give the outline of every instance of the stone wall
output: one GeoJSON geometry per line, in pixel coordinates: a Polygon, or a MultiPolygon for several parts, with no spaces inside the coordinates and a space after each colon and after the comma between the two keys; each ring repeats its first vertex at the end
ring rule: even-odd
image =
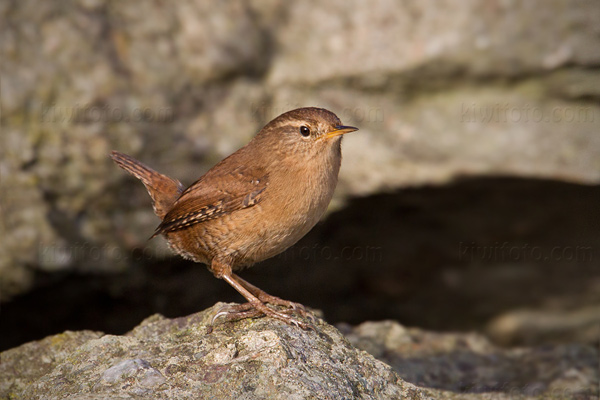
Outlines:
{"type": "MultiPolygon", "coordinates": [[[[548,178],[587,184],[600,183],[600,8],[596,0],[478,1],[377,1],[289,2],[274,0],[235,2],[181,1],[177,2],[45,1],[13,0],[0,4],[2,68],[0,170],[0,287],[2,300],[30,289],[36,271],[114,272],[128,267],[132,249],[145,245],[157,222],[144,189],[112,164],[106,155],[112,149],[123,151],[189,184],[219,160],[247,142],[273,116],[299,106],[323,106],[335,112],[347,123],[361,128],[344,141],[344,160],[334,208],[342,206],[345,198],[423,184],[443,184],[461,176],[501,175],[548,178]]],[[[147,244],[152,256],[163,257],[168,253],[162,240],[147,244]]]]}

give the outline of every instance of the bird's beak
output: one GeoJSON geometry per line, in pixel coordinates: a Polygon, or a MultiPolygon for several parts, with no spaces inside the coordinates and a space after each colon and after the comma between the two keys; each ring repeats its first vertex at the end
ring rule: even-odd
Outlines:
{"type": "Polygon", "coordinates": [[[329,139],[351,132],[356,131],[359,129],[358,128],[350,126],[345,126],[339,125],[341,126],[336,126],[336,129],[330,132],[323,136],[324,139],[329,139]]]}

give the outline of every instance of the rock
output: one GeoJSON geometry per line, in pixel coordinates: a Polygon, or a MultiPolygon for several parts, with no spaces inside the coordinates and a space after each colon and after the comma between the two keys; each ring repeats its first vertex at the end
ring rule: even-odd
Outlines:
{"type": "Polygon", "coordinates": [[[435,333],[402,326],[392,321],[368,322],[353,328],[346,325],[339,326],[346,335],[319,319],[313,331],[306,331],[266,318],[240,321],[209,326],[212,317],[227,304],[219,303],[207,311],[175,319],[167,319],[159,315],[151,316],[125,335],[118,336],[89,331],[67,332],[23,345],[0,354],[0,398],[45,399],[90,399],[147,397],[157,399],[187,398],[296,399],[489,399],[490,394],[499,399],[525,398],[534,399],[570,399],[598,395],[597,350],[590,346],[576,345],[535,348],[501,349],[490,344],[483,336],[467,333],[435,333]]]}
{"type": "Polygon", "coordinates": [[[593,343],[598,340],[600,305],[588,305],[572,310],[535,310],[523,309],[510,311],[500,315],[489,322],[486,333],[498,343],[509,345],[516,343],[533,344],[543,342],[553,342],[558,343],[568,341],[572,341],[580,343],[593,343]]]}
{"type": "Polygon", "coordinates": [[[317,322],[316,331],[306,331],[266,318],[221,324],[210,329],[208,325],[215,313],[227,305],[220,303],[211,309],[182,318],[168,319],[155,314],[124,336],[105,335],[97,332],[69,332],[26,344],[1,354],[0,377],[0,397],[31,399],[136,398],[140,396],[156,399],[194,398],[279,399],[312,399],[316,397],[330,399],[377,399],[381,398],[426,399],[421,390],[399,378],[388,365],[351,346],[338,330],[322,321],[317,322]]]}
{"type": "Polygon", "coordinates": [[[330,80],[354,79],[352,87],[365,87],[371,89],[385,89],[397,77],[409,85],[410,78],[439,81],[461,75],[485,77],[500,76],[513,77],[528,72],[535,73],[555,69],[569,63],[592,66],[598,65],[600,54],[589,52],[590,46],[599,46],[594,23],[599,21],[600,13],[593,0],[577,1],[577,7],[561,0],[544,3],[548,7],[541,10],[538,2],[524,3],[483,3],[471,0],[458,4],[452,1],[437,2],[395,3],[391,1],[377,1],[367,6],[359,1],[345,2],[331,2],[326,5],[314,1],[292,4],[287,11],[289,20],[304,22],[283,24],[275,36],[279,50],[269,75],[269,82],[276,84],[293,83],[315,85],[330,80]],[[537,28],[534,34],[531,27],[537,28]]]}
{"type": "Polygon", "coordinates": [[[104,335],[100,332],[85,331],[73,332],[67,331],[63,333],[51,336],[39,341],[31,342],[0,354],[1,359],[0,370],[1,374],[0,383],[0,397],[5,398],[18,398],[31,382],[48,374],[54,370],[56,366],[68,358],[73,351],[91,340],[98,339],[104,335]]]}
{"type": "MultiPolygon", "coordinates": [[[[246,143],[268,119],[297,106],[317,105],[332,109],[348,124],[357,125],[362,131],[345,139],[345,157],[334,207],[340,207],[349,196],[366,195],[414,185],[447,183],[460,176],[504,175],[548,178],[588,184],[600,183],[600,155],[598,81],[600,12],[594,0],[511,2],[469,2],[367,3],[342,1],[291,3],[274,0],[254,0],[238,4],[204,4],[188,1],[168,5],[150,0],[141,14],[138,6],[129,3],[79,0],[70,8],[57,0],[45,1],[43,7],[30,0],[0,5],[2,64],[4,83],[0,98],[3,128],[0,145],[0,264],[0,299],[4,301],[29,290],[40,272],[76,272],[112,273],[126,270],[157,224],[144,189],[112,165],[106,154],[117,148],[188,184],[229,153],[246,143]]],[[[162,241],[152,241],[145,257],[162,260],[169,252],[162,241]]]]}
{"type": "MultiPolygon", "coordinates": [[[[599,349],[589,345],[574,344],[519,348],[500,348],[493,345],[483,336],[475,333],[436,333],[414,328],[406,328],[393,321],[365,322],[357,327],[340,326],[350,342],[358,348],[367,351],[391,366],[403,379],[420,387],[434,388],[453,393],[480,393],[482,399],[486,393],[509,399],[530,396],[541,399],[560,399],[595,398],[599,395],[598,381],[600,374],[598,367],[599,349]]],[[[475,395],[466,398],[481,398],[475,395]]]]}

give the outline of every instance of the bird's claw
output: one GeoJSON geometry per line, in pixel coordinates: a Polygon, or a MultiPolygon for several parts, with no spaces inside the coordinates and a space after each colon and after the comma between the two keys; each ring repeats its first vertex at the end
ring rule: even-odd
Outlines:
{"type": "Polygon", "coordinates": [[[278,310],[265,306],[265,310],[260,310],[256,308],[250,303],[237,304],[239,305],[228,306],[224,309],[220,309],[211,319],[210,325],[214,326],[216,322],[219,318],[224,318],[224,322],[228,322],[235,321],[247,318],[254,318],[262,316],[268,316],[305,330],[314,330],[313,326],[317,320],[315,316],[304,308],[290,308],[283,310],[278,310]],[[308,324],[298,319],[294,318],[290,315],[296,313],[308,320],[308,324]]]}

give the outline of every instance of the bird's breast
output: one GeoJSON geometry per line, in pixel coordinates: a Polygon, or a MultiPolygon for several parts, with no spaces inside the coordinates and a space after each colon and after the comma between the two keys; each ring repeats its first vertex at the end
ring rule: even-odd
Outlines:
{"type": "Polygon", "coordinates": [[[277,168],[278,173],[270,174],[268,186],[263,200],[253,207],[244,210],[248,217],[249,225],[253,223],[253,228],[254,239],[249,240],[248,246],[239,248],[238,252],[253,263],[264,260],[282,252],[294,244],[313,228],[326,211],[331,200],[337,183],[341,159],[333,157],[324,163],[314,164],[312,170],[294,164],[287,169],[277,168]]]}

